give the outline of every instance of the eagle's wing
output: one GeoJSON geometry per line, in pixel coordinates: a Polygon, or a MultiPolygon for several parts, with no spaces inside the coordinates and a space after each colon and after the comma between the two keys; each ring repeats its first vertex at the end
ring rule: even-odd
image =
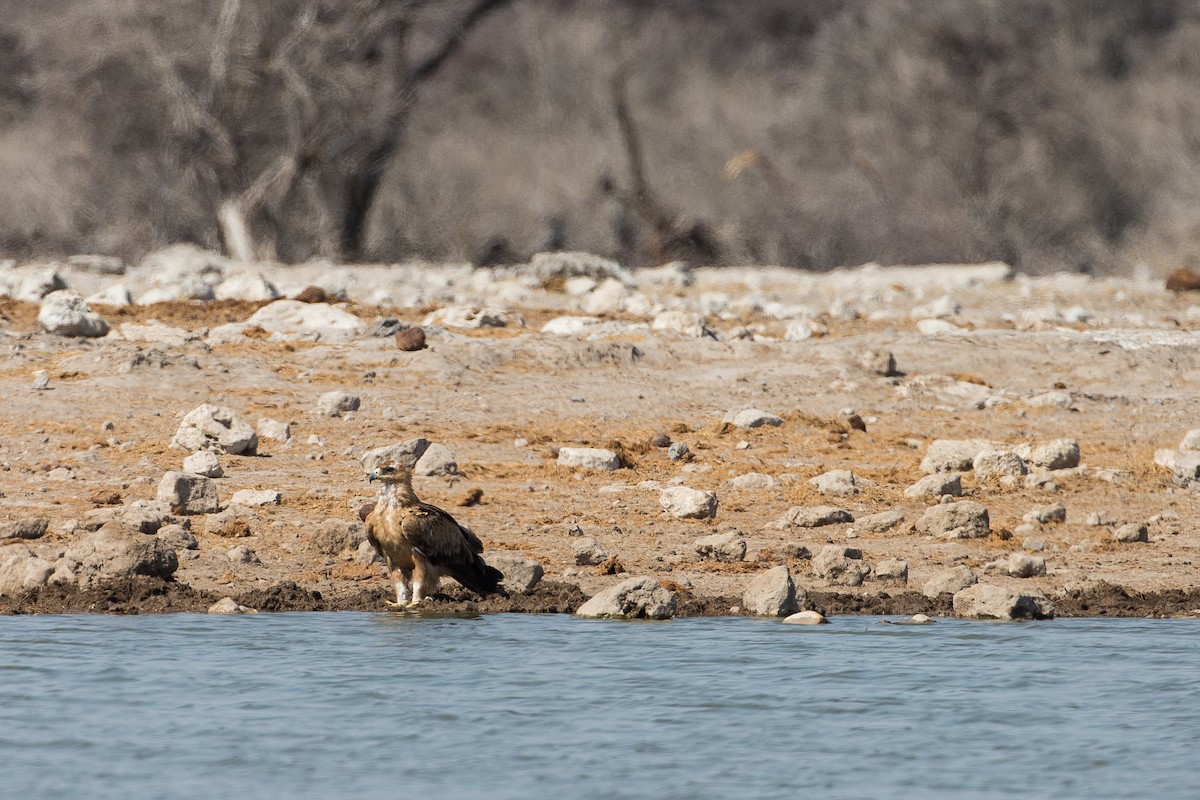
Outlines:
{"type": "Polygon", "coordinates": [[[471,534],[469,539],[464,530],[451,515],[437,507],[422,503],[405,516],[401,523],[401,532],[412,546],[420,550],[431,562],[439,567],[474,562],[475,554],[472,548],[471,539],[478,543],[478,538],[471,534]]]}

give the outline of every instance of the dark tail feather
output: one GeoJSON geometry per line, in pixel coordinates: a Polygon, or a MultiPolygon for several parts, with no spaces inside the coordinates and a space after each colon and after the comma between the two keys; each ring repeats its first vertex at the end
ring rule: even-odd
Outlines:
{"type": "Polygon", "coordinates": [[[498,584],[503,580],[503,573],[489,565],[477,556],[472,563],[455,565],[455,570],[451,573],[451,577],[470,590],[481,596],[486,596],[490,594],[505,594],[498,584]]]}

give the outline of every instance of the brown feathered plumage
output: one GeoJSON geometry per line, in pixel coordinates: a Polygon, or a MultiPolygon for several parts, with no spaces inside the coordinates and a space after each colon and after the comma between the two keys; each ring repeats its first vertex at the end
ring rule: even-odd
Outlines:
{"type": "Polygon", "coordinates": [[[498,593],[503,574],[482,560],[483,545],[477,536],[441,508],[419,501],[412,487],[412,472],[410,466],[395,464],[371,472],[370,481],[381,480],[387,487],[365,520],[366,538],[384,559],[395,586],[398,606],[414,605],[437,591],[440,577],[449,576],[479,595],[498,593]]]}

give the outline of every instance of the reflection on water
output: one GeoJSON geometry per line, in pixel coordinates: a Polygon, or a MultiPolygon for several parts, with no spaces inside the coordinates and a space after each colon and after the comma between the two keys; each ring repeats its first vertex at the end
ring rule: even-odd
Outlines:
{"type": "Polygon", "coordinates": [[[256,616],[35,617],[0,620],[0,762],[4,797],[377,797],[600,798],[915,797],[1200,798],[1200,772],[1189,768],[1200,739],[1200,672],[1192,664],[1200,623],[1194,621],[1068,620],[1031,624],[994,624],[944,620],[929,626],[881,626],[876,619],[844,617],[818,628],[784,626],[773,620],[687,619],[652,625],[577,620],[561,616],[453,616],[300,613],[256,616]]]}

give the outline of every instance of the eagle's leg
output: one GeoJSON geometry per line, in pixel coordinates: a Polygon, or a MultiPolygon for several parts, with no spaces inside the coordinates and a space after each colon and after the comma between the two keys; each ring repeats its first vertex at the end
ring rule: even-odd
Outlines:
{"type": "Polygon", "coordinates": [[[390,569],[389,576],[393,581],[396,594],[396,602],[384,601],[389,608],[403,608],[409,606],[410,596],[411,572],[401,569],[390,569]]]}
{"type": "Polygon", "coordinates": [[[439,585],[438,572],[436,568],[423,553],[414,548],[413,553],[414,566],[412,582],[412,600],[410,605],[417,605],[437,591],[439,585]]]}

